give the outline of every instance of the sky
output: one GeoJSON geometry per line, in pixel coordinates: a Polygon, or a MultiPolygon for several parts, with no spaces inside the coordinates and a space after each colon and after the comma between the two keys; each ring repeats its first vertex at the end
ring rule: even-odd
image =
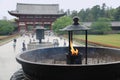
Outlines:
{"type": "Polygon", "coordinates": [[[59,9],[63,9],[65,11],[68,9],[70,9],[70,11],[74,10],[79,11],[82,9],[92,8],[93,6],[98,5],[102,6],[103,2],[104,4],[105,2],[106,6],[114,8],[116,8],[120,6],[120,0],[0,0],[0,19],[3,19],[3,17],[7,17],[7,19],[12,19],[16,17],[12,16],[8,13],[8,11],[15,10],[16,8],[17,3],[26,3],[30,4],[28,3],[33,4],[59,4],[59,9]]]}

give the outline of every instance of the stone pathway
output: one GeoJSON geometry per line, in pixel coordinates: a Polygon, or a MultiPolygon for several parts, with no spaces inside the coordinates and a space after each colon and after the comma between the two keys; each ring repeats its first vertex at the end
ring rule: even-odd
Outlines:
{"type": "Polygon", "coordinates": [[[16,57],[17,54],[22,52],[22,43],[24,40],[27,45],[29,41],[29,37],[27,36],[23,36],[25,37],[21,37],[17,38],[16,46],[17,47],[13,48],[13,41],[7,43],[1,46],[0,47],[0,80],[10,80],[11,75],[14,75],[12,74],[21,68],[21,65],[17,62],[15,57],[16,57]]]}

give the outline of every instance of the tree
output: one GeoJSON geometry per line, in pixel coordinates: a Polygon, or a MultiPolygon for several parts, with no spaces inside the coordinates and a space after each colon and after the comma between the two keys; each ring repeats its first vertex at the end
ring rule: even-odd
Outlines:
{"type": "Polygon", "coordinates": [[[1,20],[0,23],[0,34],[2,35],[6,35],[11,34],[14,30],[15,27],[14,27],[13,23],[9,22],[11,21],[1,20]]]}
{"type": "Polygon", "coordinates": [[[93,32],[99,34],[104,34],[112,30],[110,26],[111,26],[110,21],[108,18],[99,18],[97,21],[92,23],[91,28],[91,32],[93,32]]]}
{"type": "Polygon", "coordinates": [[[120,5],[117,9],[116,7],[116,11],[114,16],[115,20],[120,21],[120,5]]]}
{"type": "Polygon", "coordinates": [[[62,34],[63,32],[59,30],[71,24],[72,23],[72,19],[71,18],[67,16],[64,16],[59,18],[53,23],[53,30],[55,33],[62,34]]]}
{"type": "Polygon", "coordinates": [[[66,14],[68,16],[70,16],[71,15],[70,10],[71,9],[67,9],[66,14]]]}
{"type": "Polygon", "coordinates": [[[78,15],[80,19],[80,21],[85,21],[86,15],[86,13],[84,9],[81,9],[83,10],[79,11],[78,15]]]}
{"type": "Polygon", "coordinates": [[[110,7],[111,8],[107,7],[106,12],[106,16],[105,14],[106,18],[109,18],[112,22],[114,19],[115,9],[114,9],[110,7]]]}
{"type": "Polygon", "coordinates": [[[100,15],[101,17],[105,17],[106,15],[105,11],[106,12],[105,10],[106,6],[106,4],[104,2],[102,5],[102,9],[100,11],[100,15]]]}
{"type": "Polygon", "coordinates": [[[92,14],[90,9],[88,8],[87,7],[85,17],[85,21],[93,21],[94,20],[93,17],[94,17],[93,14],[92,14]]]}
{"type": "Polygon", "coordinates": [[[92,16],[93,15],[94,15],[93,18],[95,22],[100,16],[100,7],[101,6],[97,5],[95,6],[91,9],[92,16]]]}
{"type": "Polygon", "coordinates": [[[78,16],[78,12],[75,10],[74,9],[71,13],[71,17],[73,18],[74,16],[78,16]]]}

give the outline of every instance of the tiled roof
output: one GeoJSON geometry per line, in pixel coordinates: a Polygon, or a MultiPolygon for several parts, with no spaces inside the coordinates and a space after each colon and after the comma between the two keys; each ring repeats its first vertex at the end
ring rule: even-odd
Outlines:
{"type": "Polygon", "coordinates": [[[17,3],[17,6],[15,11],[11,11],[14,13],[21,14],[61,14],[59,11],[59,5],[57,4],[27,4],[21,3],[17,3]]]}

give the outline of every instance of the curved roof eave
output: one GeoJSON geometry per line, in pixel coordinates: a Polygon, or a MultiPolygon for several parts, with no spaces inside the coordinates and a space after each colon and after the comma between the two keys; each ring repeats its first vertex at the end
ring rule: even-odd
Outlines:
{"type": "Polygon", "coordinates": [[[23,13],[25,14],[21,13],[20,13],[8,11],[8,13],[14,16],[18,16],[17,17],[21,15],[54,15],[61,16],[65,15],[65,13],[61,14],[27,14],[23,13]]]}
{"type": "Polygon", "coordinates": [[[18,17],[19,15],[10,11],[7,12],[10,14],[10,15],[18,17]]]}

